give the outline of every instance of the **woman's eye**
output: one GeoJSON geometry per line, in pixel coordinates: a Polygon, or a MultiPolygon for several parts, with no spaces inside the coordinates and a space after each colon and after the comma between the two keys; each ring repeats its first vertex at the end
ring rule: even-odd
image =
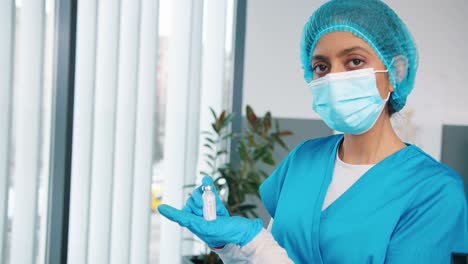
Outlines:
{"type": "Polygon", "coordinates": [[[327,66],[323,64],[319,64],[319,65],[314,66],[313,71],[314,73],[319,74],[324,74],[322,73],[326,72],[327,68],[328,68],[327,66]]]}
{"type": "Polygon", "coordinates": [[[353,68],[363,66],[361,65],[365,62],[363,60],[359,59],[353,59],[348,62],[348,66],[349,66],[353,68]]]}

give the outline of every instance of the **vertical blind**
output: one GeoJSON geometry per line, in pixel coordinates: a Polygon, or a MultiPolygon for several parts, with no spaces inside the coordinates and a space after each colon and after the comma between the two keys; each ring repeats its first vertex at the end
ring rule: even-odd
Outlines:
{"type": "Polygon", "coordinates": [[[53,2],[44,0],[40,1],[27,0],[19,1],[1,1],[0,22],[0,159],[0,263],[43,263],[45,250],[47,213],[46,207],[49,164],[51,107],[53,67],[50,67],[53,56],[53,31],[54,11],[52,10],[53,2]]]}
{"type": "Polygon", "coordinates": [[[45,1],[35,0],[23,0],[21,4],[21,11],[19,15],[21,22],[21,30],[16,32],[19,42],[15,44],[17,57],[15,59],[16,65],[14,65],[16,85],[14,89],[15,133],[15,149],[12,157],[15,162],[14,184],[15,205],[12,209],[14,221],[12,225],[11,236],[11,242],[10,263],[31,263],[35,262],[37,236],[36,232],[37,218],[38,181],[39,177],[42,100],[43,56],[45,12],[45,1]]]}
{"type": "Polygon", "coordinates": [[[3,263],[6,258],[7,230],[8,230],[8,203],[9,181],[9,174],[11,130],[12,98],[13,70],[13,56],[14,50],[13,46],[15,18],[14,13],[14,5],[13,1],[3,1],[0,10],[0,98],[0,235],[0,262],[3,263]]]}
{"type": "Polygon", "coordinates": [[[78,3],[74,125],[68,259],[68,263],[147,263],[150,208],[150,193],[152,166],[153,118],[155,103],[156,80],[158,1],[150,0],[104,0],[100,1],[84,0],[78,3]]]}

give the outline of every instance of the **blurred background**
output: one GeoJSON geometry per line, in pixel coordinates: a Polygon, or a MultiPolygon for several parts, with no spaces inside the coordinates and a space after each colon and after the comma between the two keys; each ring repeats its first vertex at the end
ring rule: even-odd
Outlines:
{"type": "MultiPolygon", "coordinates": [[[[265,114],[269,111],[282,128],[268,134],[279,144],[292,148],[302,140],[333,134],[312,110],[310,92],[302,77],[299,55],[299,43],[302,27],[313,11],[325,1],[291,0],[46,0],[6,0],[0,2],[0,244],[0,263],[192,263],[189,256],[204,254],[207,250],[203,243],[187,231],[161,218],[156,208],[162,202],[181,208],[194,185],[199,184],[202,171],[213,170],[225,163],[241,167],[244,157],[237,152],[239,141],[229,133],[247,133],[249,126],[245,110],[249,104],[257,117],[269,120],[265,114]],[[232,113],[219,134],[211,124],[219,120],[222,112],[232,113]],[[205,152],[215,151],[215,158],[205,152]],[[277,140],[279,134],[286,137],[277,140]]],[[[468,9],[467,0],[436,1],[432,0],[385,0],[407,24],[414,36],[420,52],[420,64],[415,87],[404,109],[393,117],[394,128],[406,142],[415,144],[462,175],[468,189],[468,90],[465,73],[468,36],[465,19],[468,9]]],[[[260,166],[267,175],[287,153],[287,149],[279,147],[269,150],[260,166]]],[[[255,195],[247,192],[246,203],[253,205],[250,217],[256,215],[266,220],[268,216],[255,195]]]]}

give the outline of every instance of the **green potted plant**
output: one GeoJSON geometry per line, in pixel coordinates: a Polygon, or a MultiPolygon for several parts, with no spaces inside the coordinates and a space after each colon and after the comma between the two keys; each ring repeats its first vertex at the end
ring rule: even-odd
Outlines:
{"type": "MultiPolygon", "coordinates": [[[[229,131],[229,126],[232,120],[233,114],[223,111],[218,115],[212,108],[213,120],[210,131],[203,131],[204,139],[204,157],[209,171],[205,171],[199,172],[203,175],[209,175],[213,177],[215,184],[226,207],[231,215],[239,215],[250,218],[259,216],[255,213],[256,205],[248,201],[248,196],[254,196],[259,197],[258,189],[263,181],[268,177],[268,173],[263,169],[266,167],[274,167],[276,163],[273,157],[273,152],[278,146],[284,149],[289,150],[282,138],[293,134],[288,130],[281,130],[278,120],[274,120],[270,112],[268,112],[262,117],[257,116],[251,107],[247,105],[246,110],[246,119],[247,127],[239,134],[234,134],[229,131]],[[236,149],[229,151],[228,147],[230,140],[238,140],[238,144],[236,149]],[[228,159],[236,154],[239,159],[239,164],[235,165],[228,159]]],[[[211,252],[206,254],[192,257],[192,263],[222,263],[215,253],[211,252]]]]}

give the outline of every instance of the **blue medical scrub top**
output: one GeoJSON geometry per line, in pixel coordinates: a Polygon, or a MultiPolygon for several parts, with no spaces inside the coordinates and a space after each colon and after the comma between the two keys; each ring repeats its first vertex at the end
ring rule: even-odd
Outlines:
{"type": "Polygon", "coordinates": [[[322,212],[322,207],[327,190],[332,178],[337,150],[344,135],[335,135],[327,137],[306,141],[295,148],[260,187],[261,198],[267,210],[274,219],[272,234],[280,245],[286,249],[290,258],[296,263],[341,263],[450,263],[451,252],[468,252],[468,215],[467,202],[461,177],[451,169],[435,160],[414,145],[410,145],[389,156],[371,168],[341,196],[322,212]]]}

